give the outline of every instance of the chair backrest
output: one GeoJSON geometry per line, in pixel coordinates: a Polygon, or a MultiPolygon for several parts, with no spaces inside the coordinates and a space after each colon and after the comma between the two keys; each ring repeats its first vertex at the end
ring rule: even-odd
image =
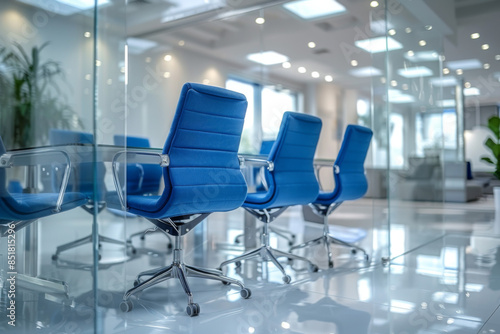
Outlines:
{"type": "MultiPolygon", "coordinates": [[[[131,163],[127,165],[126,172],[126,176],[127,194],[157,194],[159,190],[162,174],[162,168],[158,165],[131,163]]],[[[141,137],[132,136],[114,135],[114,145],[130,148],[149,148],[150,144],[149,139],[141,137]]],[[[125,178],[123,171],[125,169],[120,169],[119,179],[125,178]]]]}
{"type": "MultiPolygon", "coordinates": [[[[104,163],[100,162],[97,163],[96,168],[97,173],[94,179],[94,166],[92,154],[90,150],[89,153],[82,153],[80,156],[80,162],[73,163],[69,181],[67,187],[68,191],[79,192],[87,194],[90,194],[94,192],[94,184],[96,184],[96,188],[98,192],[97,196],[98,200],[104,199],[105,193],[104,181],[106,170],[104,163]]],[[[49,135],[50,145],[57,145],[84,144],[94,144],[94,136],[90,133],[66,130],[55,129],[51,129],[49,135]]],[[[54,172],[53,183],[53,188],[57,190],[63,173],[54,172]]]]}
{"type": "Polygon", "coordinates": [[[341,147],[334,164],[334,171],[335,187],[332,198],[335,198],[335,202],[342,202],[346,200],[353,200],[363,197],[368,188],[368,183],[365,175],[364,164],[370,144],[373,133],[369,128],[357,125],[348,125],[345,132],[341,147]]]}
{"type": "Polygon", "coordinates": [[[170,166],[163,169],[165,187],[160,199],[156,204],[158,211],[154,214],[159,216],[168,211],[169,215],[179,215],[233,210],[241,206],[246,196],[247,186],[239,165],[238,152],[247,104],[245,96],[239,93],[221,88],[192,83],[185,83],[182,89],[170,131],[164,146],[163,153],[170,156],[170,166]]]}
{"type": "Polygon", "coordinates": [[[271,150],[272,146],[273,146],[275,141],[273,140],[266,140],[261,142],[261,145],[259,153],[261,155],[268,155],[271,150]]]}
{"type": "Polygon", "coordinates": [[[317,197],[319,190],[319,186],[315,175],[313,162],[317,144],[319,139],[322,123],[318,117],[294,112],[285,112],[281,124],[277,137],[268,156],[268,160],[274,162],[274,169],[265,180],[269,180],[269,193],[271,196],[267,204],[269,208],[305,204],[312,202],[317,197]]]}

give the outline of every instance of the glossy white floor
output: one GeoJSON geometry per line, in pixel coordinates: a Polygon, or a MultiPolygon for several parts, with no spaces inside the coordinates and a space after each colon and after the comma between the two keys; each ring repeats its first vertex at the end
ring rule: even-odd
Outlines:
{"type": "MultiPolygon", "coordinates": [[[[325,251],[320,247],[301,253],[319,265],[321,271],[311,274],[298,262],[285,268],[292,278],[291,284],[283,284],[280,272],[270,263],[262,265],[256,261],[246,261],[238,273],[232,264],[224,269],[230,277],[240,279],[253,292],[250,299],[241,299],[238,288],[196,278],[188,278],[196,301],[202,311],[198,317],[188,317],[185,312],[187,299],[178,281],[169,280],[147,290],[133,298],[134,310],[125,314],[118,309],[124,291],[132,286],[136,273],[171,263],[172,256],[167,249],[165,235],[151,234],[143,242],[138,238],[133,241],[138,250],[137,255],[127,256],[123,247],[103,243],[98,276],[98,310],[94,311],[90,261],[91,247],[87,245],[62,253],[58,261],[52,261],[51,256],[57,245],[90,234],[91,228],[87,214],[79,209],[39,223],[39,271],[42,276],[63,280],[69,284],[69,296],[39,293],[18,286],[16,328],[5,325],[5,289],[2,290],[0,330],[15,333],[93,333],[96,327],[98,333],[215,333],[219,334],[268,333],[347,333],[352,334],[375,333],[385,334],[434,333],[500,333],[500,255],[492,199],[488,198],[473,203],[459,204],[392,202],[389,218],[386,201],[366,199],[344,204],[331,217],[330,222],[342,226],[361,228],[368,233],[359,243],[371,256],[371,263],[365,263],[360,255],[351,255],[349,249],[333,247],[335,267],[328,270],[325,251]],[[388,220],[391,226],[390,241],[393,254],[402,254],[392,260],[390,265],[382,265],[381,257],[386,254],[388,220]]],[[[189,234],[183,242],[186,262],[214,269],[224,260],[241,253],[242,249],[232,241],[242,229],[243,210],[225,214],[215,214],[189,234]]],[[[126,222],[105,210],[100,216],[101,234],[119,239],[153,225],[136,218],[127,218],[126,222]]],[[[300,208],[292,208],[273,224],[297,233],[298,242],[321,235],[321,225],[304,222],[300,208]]],[[[273,235],[271,244],[287,250],[287,242],[273,235]]],[[[356,231],[336,227],[335,231],[351,238],[356,231]]],[[[18,256],[20,262],[23,256],[21,243],[18,256]]]]}

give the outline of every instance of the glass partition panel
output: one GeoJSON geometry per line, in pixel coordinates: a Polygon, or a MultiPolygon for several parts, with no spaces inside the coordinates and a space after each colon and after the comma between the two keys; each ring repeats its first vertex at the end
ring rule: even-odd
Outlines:
{"type": "Polygon", "coordinates": [[[0,24],[2,32],[0,39],[0,135],[8,152],[1,167],[1,199],[0,278],[1,332],[28,332],[44,331],[59,332],[82,332],[92,327],[95,319],[93,301],[87,297],[93,295],[92,221],[93,216],[86,205],[94,200],[93,158],[94,130],[93,112],[94,92],[93,76],[94,66],[94,3],[52,1],[39,1],[22,0],[0,2],[0,24]],[[76,247],[75,241],[80,239],[82,246],[76,247]]]}

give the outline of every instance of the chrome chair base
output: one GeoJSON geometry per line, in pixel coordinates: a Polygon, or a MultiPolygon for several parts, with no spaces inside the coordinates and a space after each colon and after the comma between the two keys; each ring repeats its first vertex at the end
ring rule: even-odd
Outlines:
{"type": "Polygon", "coordinates": [[[175,236],[175,247],[173,252],[174,258],[172,264],[166,267],[159,268],[146,271],[140,273],[134,282],[134,287],[128,290],[124,295],[123,300],[120,305],[120,309],[124,312],[128,312],[133,309],[133,305],[130,299],[130,296],[154,285],[169,279],[174,278],[178,279],[188,298],[188,303],[186,309],[186,313],[191,317],[199,314],[201,308],[198,304],[193,302],[193,296],[186,277],[195,277],[220,281],[225,285],[233,284],[241,287],[240,295],[245,299],[251,298],[251,290],[247,288],[238,280],[224,276],[221,270],[201,268],[185,264],[182,260],[182,250],[180,246],[180,236],[175,236]],[[152,276],[143,281],[141,277],[152,276]]]}
{"type": "Polygon", "coordinates": [[[277,258],[282,257],[286,257],[289,261],[296,260],[306,261],[309,265],[309,270],[312,272],[318,272],[318,267],[306,258],[293,254],[284,252],[280,250],[278,250],[266,245],[261,246],[261,247],[250,252],[234,258],[223,262],[218,269],[221,270],[222,267],[232,263],[236,263],[235,264],[238,269],[241,265],[241,261],[252,258],[256,257],[260,257],[262,261],[270,261],[280,270],[283,275],[282,279],[285,284],[289,284],[291,282],[291,278],[286,272],[284,268],[277,258]]]}
{"type": "MultiPolygon", "coordinates": [[[[60,253],[67,250],[83,245],[87,243],[92,243],[92,234],[82,238],[65,244],[57,247],[55,252],[52,256],[52,260],[54,261],[58,260],[60,253]]],[[[100,235],[98,235],[99,248],[101,247],[101,243],[105,242],[118,245],[130,247],[133,254],[135,254],[136,251],[132,244],[127,242],[121,241],[100,235]]],[[[99,260],[101,259],[101,255],[99,253],[99,260]]]]}
{"type": "Polygon", "coordinates": [[[334,237],[329,234],[328,215],[336,208],[340,205],[340,203],[336,203],[328,207],[322,207],[321,210],[316,207],[312,206],[314,212],[323,218],[323,235],[317,238],[298,245],[294,246],[289,249],[289,252],[311,246],[316,245],[323,244],[326,249],[328,260],[328,268],[334,268],[334,263],[332,259],[332,254],[330,248],[331,243],[351,248],[351,253],[355,254],[360,250],[364,255],[364,259],[367,263],[369,261],[369,257],[366,251],[362,248],[353,244],[346,242],[334,237]]]}
{"type": "MultiPolygon", "coordinates": [[[[287,231],[283,229],[278,228],[269,226],[269,231],[283,238],[288,241],[288,245],[291,246],[295,243],[296,238],[295,234],[289,231],[287,231]]],[[[240,234],[235,237],[234,242],[237,244],[239,244],[244,236],[244,234],[240,234]]],[[[262,227],[261,232],[262,235],[263,231],[264,227],[262,227]]]]}

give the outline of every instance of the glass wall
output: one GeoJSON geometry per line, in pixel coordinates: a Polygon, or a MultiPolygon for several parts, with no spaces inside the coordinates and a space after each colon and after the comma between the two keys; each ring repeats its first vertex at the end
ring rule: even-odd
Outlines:
{"type": "Polygon", "coordinates": [[[103,155],[114,134],[124,134],[125,95],[125,1],[51,1],[13,0],[0,3],[0,25],[3,33],[0,39],[0,135],[7,151],[0,171],[1,191],[0,287],[1,331],[64,333],[102,332],[100,321],[104,310],[115,306],[109,294],[114,288],[122,292],[123,273],[118,269],[112,269],[114,264],[123,264],[125,251],[123,216],[107,218],[105,195],[113,189],[109,156],[103,155]],[[100,235],[120,240],[114,245],[100,235]],[[104,267],[114,280],[104,274],[104,267]]]}

